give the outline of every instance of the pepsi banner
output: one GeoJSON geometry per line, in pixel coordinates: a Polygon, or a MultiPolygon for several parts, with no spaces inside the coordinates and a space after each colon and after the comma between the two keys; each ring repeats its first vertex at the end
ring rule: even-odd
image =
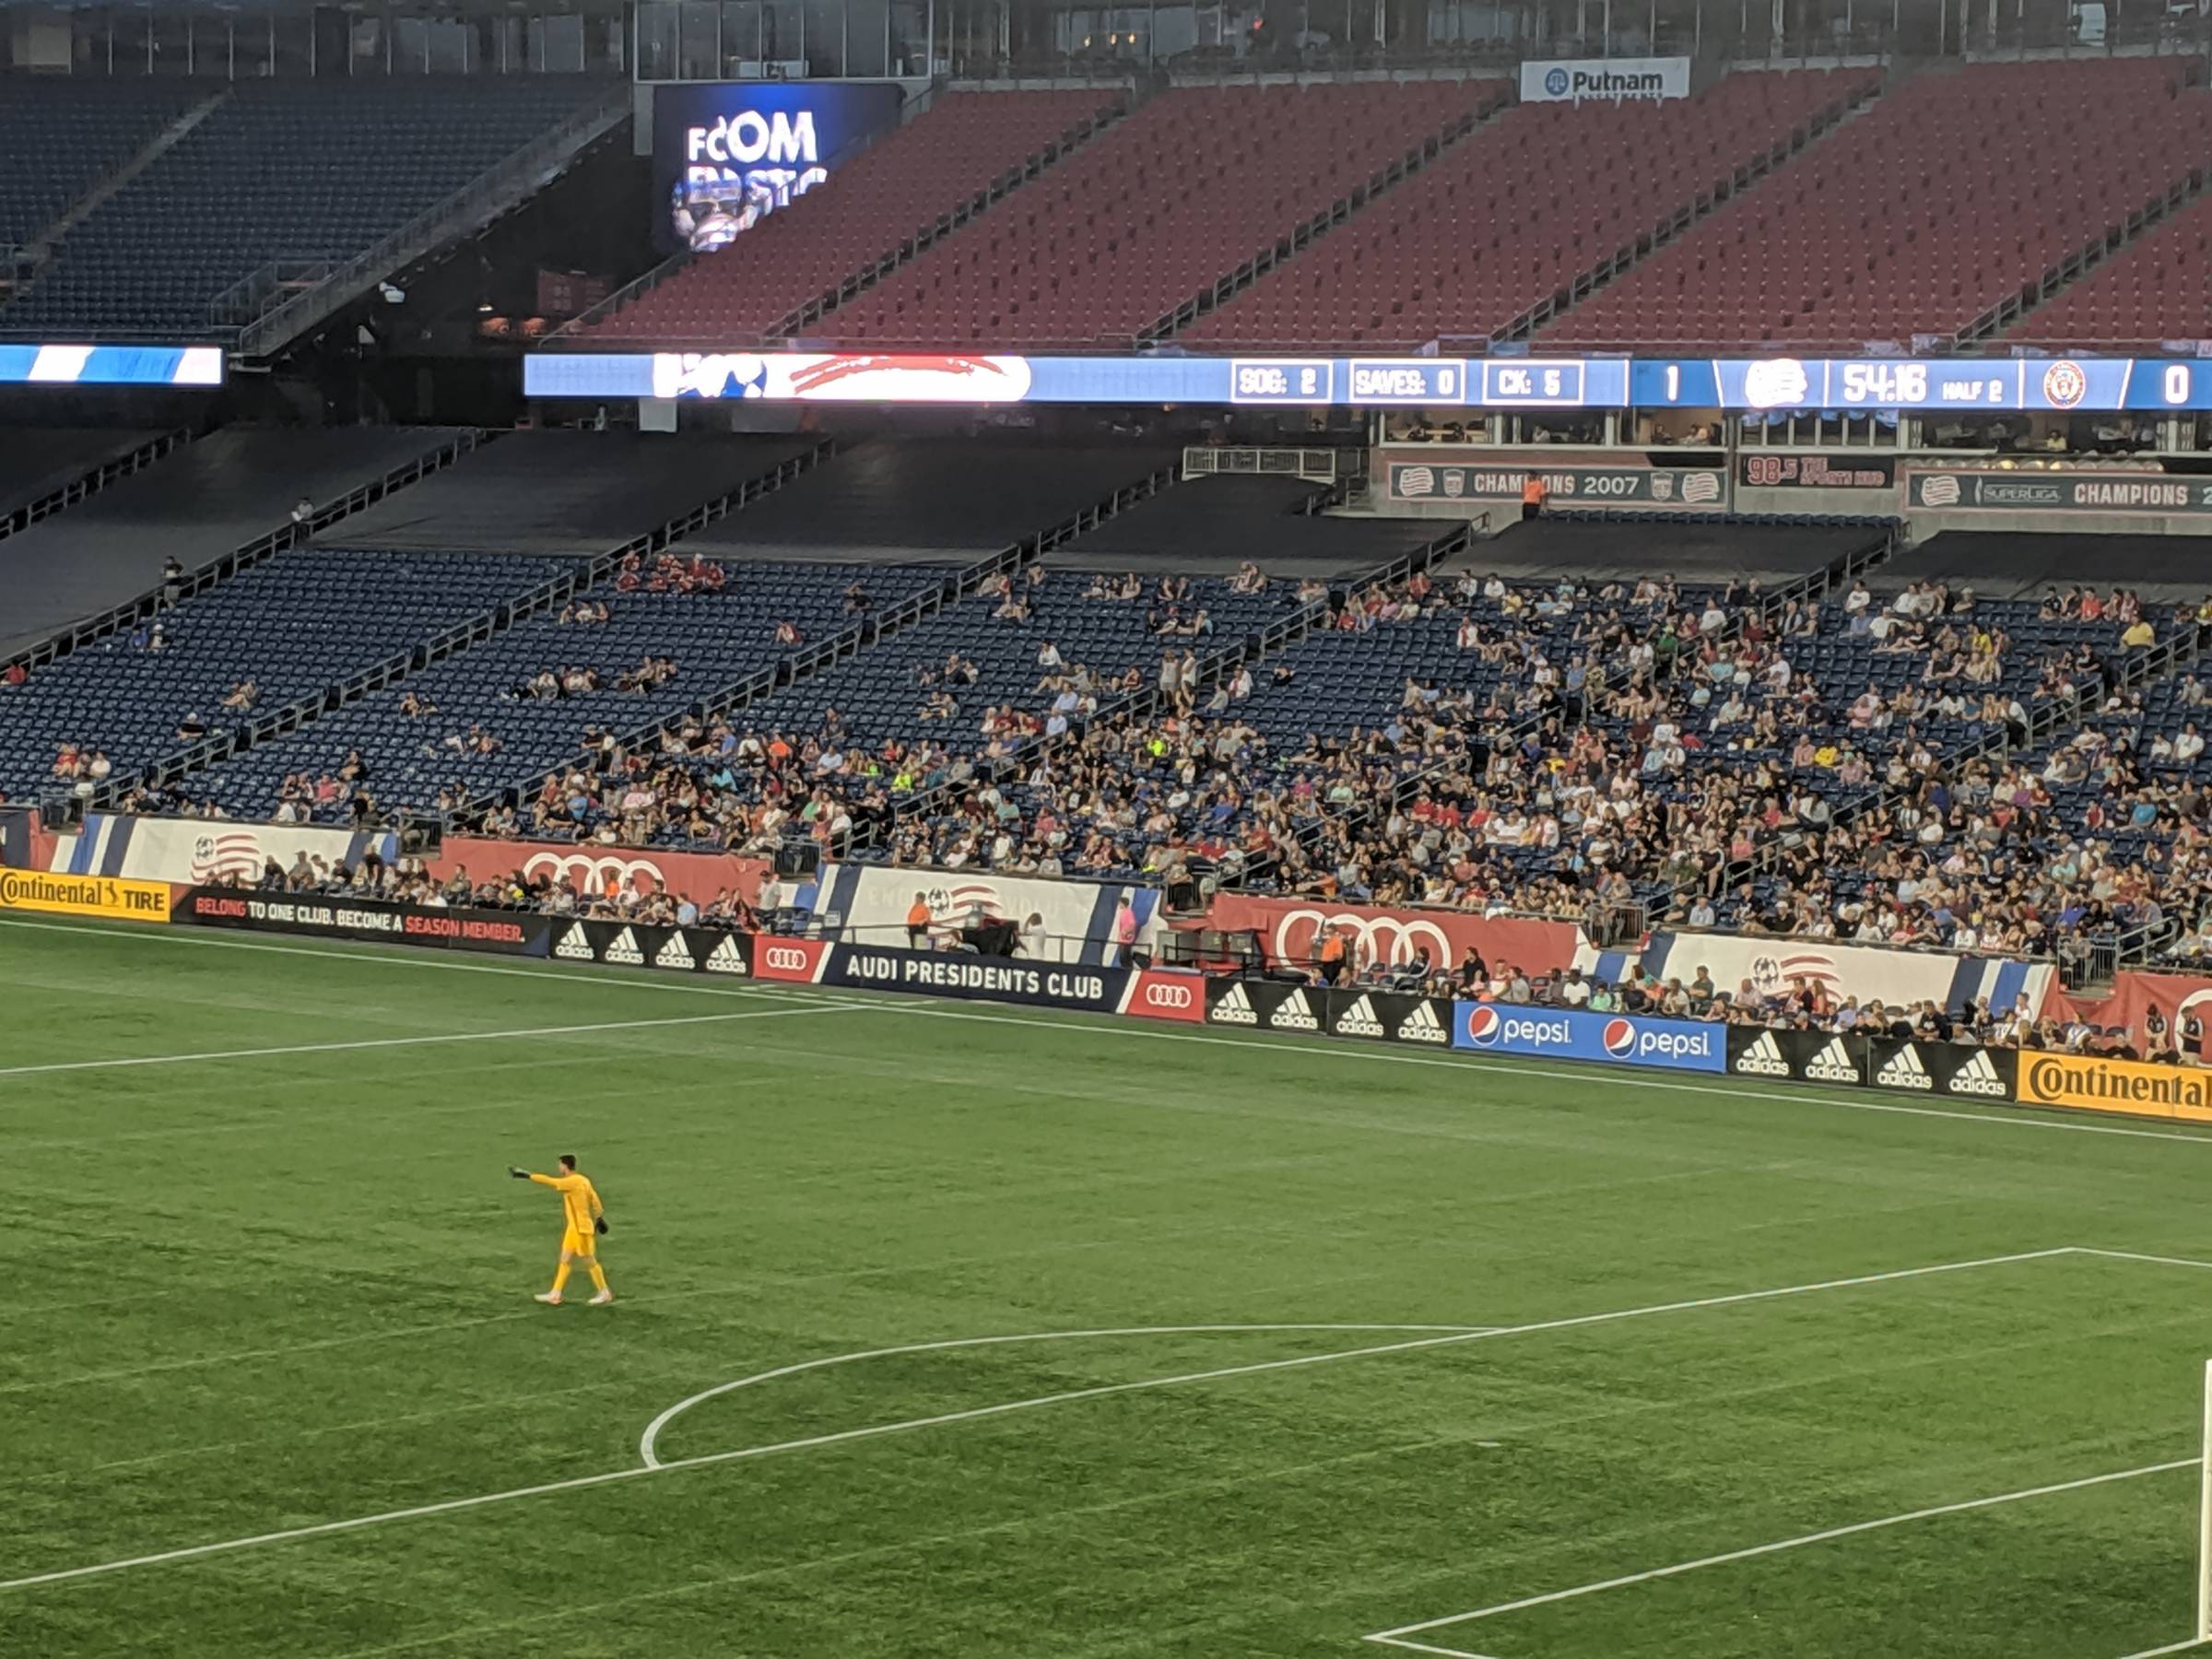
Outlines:
{"type": "Polygon", "coordinates": [[[1452,1046],[1456,1049],[1516,1056],[1563,1059],[1719,1073],[1725,1069],[1727,1028],[1719,1024],[1479,1002],[1455,1003],[1452,1046]]]}
{"type": "MultiPolygon", "coordinates": [[[[828,179],[836,163],[861,141],[898,124],[902,93],[897,83],[799,82],[777,83],[663,84],[653,88],[656,239],[665,252],[716,253],[766,217],[828,179]]],[[[912,230],[913,226],[870,227],[890,241],[912,230]]]]}
{"type": "Polygon", "coordinates": [[[253,888],[194,888],[177,894],[169,918],[175,924],[311,934],[385,943],[442,947],[512,955],[544,957],[548,951],[548,918],[537,914],[422,906],[381,900],[253,888]]]}

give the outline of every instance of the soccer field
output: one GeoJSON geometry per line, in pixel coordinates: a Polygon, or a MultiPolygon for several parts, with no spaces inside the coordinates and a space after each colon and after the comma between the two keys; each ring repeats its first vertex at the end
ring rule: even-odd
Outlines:
{"type": "Polygon", "coordinates": [[[0,923],[0,1151],[15,1239],[0,1332],[0,1653],[14,1655],[715,1655],[719,1659],[1382,1659],[1410,1652],[1514,1659],[2124,1658],[2179,1643],[2193,1629],[2201,1378],[2212,1347],[2212,1139],[2146,1124],[1944,1107],[1905,1112],[1860,1097],[1054,1018],[978,1005],[725,986],[328,945],[0,923]],[[607,1201],[613,1308],[539,1307],[559,1235],[555,1197],[503,1174],[574,1150],[607,1201]]]}

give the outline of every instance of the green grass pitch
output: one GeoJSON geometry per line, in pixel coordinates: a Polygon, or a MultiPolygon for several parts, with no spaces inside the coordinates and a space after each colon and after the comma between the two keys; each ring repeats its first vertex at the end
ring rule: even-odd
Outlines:
{"type": "Polygon", "coordinates": [[[845,1659],[1395,1659],[1378,1634],[1624,1580],[1400,1639],[1492,1659],[2124,1659],[2184,1639],[2194,1616],[2196,1477],[2201,1386],[2212,1343],[2212,1271],[2089,1251],[2212,1258],[2212,1140],[2146,1125],[1981,1110],[1853,1111],[1845,1096],[1037,1016],[983,1006],[806,994],[288,940],[0,924],[0,1158],[12,1224],[0,1328],[0,1655],[845,1659]],[[558,1234],[554,1198],[502,1174],[573,1149],[609,1203],[615,1308],[539,1307],[558,1234]],[[668,1407],[737,1379],[887,1348],[715,1394],[665,1421],[643,1474],[640,1437],[668,1407]],[[1761,1551],[1811,1535],[2052,1486],[2069,1488],[1761,1551]]]}

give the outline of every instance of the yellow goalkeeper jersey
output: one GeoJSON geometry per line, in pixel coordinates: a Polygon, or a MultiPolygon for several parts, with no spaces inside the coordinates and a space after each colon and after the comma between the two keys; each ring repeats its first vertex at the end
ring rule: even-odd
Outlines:
{"type": "Polygon", "coordinates": [[[568,1230],[587,1235],[593,1231],[594,1218],[603,1214],[603,1206],[592,1182],[579,1172],[554,1176],[534,1173],[529,1177],[532,1182],[553,1188],[560,1194],[568,1230]]]}

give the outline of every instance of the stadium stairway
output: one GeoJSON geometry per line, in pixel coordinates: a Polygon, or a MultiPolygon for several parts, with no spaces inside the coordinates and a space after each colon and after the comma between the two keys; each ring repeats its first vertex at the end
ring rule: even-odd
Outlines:
{"type": "Polygon", "coordinates": [[[2160,354],[2169,339],[2196,339],[2207,325],[2206,248],[2212,232],[2212,198],[2206,194],[2212,171],[2200,169],[2044,273],[2032,288],[2003,299],[1959,332],[1960,347],[1983,344],[1997,337],[2063,350],[2124,350],[2160,354]]]}
{"type": "Polygon", "coordinates": [[[1499,81],[1493,100],[1457,115],[1440,131],[1428,135],[1418,146],[1322,209],[1298,227],[1195,296],[1141,329],[1136,337],[1140,345],[1151,345],[1194,324],[1232,300],[1283,262],[1298,254],[1399,184],[1415,176],[1477,131],[1509,104],[1509,83],[1499,81]]]}
{"type": "MultiPolygon", "coordinates": [[[[385,689],[558,610],[571,599],[611,581],[623,560],[633,554],[649,559],[671,547],[688,534],[783,488],[831,456],[836,444],[827,439],[624,543],[591,558],[493,556],[523,572],[542,578],[521,592],[505,586],[489,607],[473,610],[435,633],[418,637],[405,648],[311,690],[246,724],[167,756],[131,777],[118,777],[95,793],[92,805],[108,806],[135,783],[158,789],[190,789],[213,769],[303,730],[385,689]]],[[[239,803],[226,808],[257,817],[267,803],[239,803]]],[[[440,554],[397,554],[403,562],[425,563],[440,554]]],[[[342,757],[331,756],[316,770],[327,770],[342,757]]]]}

